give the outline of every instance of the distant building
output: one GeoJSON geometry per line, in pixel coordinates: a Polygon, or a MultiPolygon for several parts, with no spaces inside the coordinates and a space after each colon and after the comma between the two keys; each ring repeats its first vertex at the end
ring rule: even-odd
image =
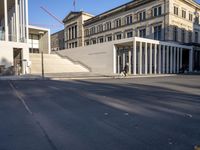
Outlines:
{"type": "Polygon", "coordinates": [[[65,43],[64,34],[64,30],[60,30],[62,31],[59,31],[51,35],[51,51],[56,51],[65,49],[65,43]]]}
{"type": "MultiPolygon", "coordinates": [[[[90,14],[84,21],[80,21],[78,16],[82,16],[83,12],[72,12],[64,19],[65,29],[65,42],[66,46],[65,48],[70,49],[70,53],[74,53],[72,48],[79,47],[80,52],[76,49],[76,54],[69,54],[69,56],[76,56],[84,61],[89,62],[89,57],[91,57],[91,64],[87,64],[88,66],[96,64],[94,60],[99,61],[100,55],[107,55],[105,54],[113,50],[113,55],[112,57],[114,62],[107,62],[107,64],[111,64],[115,73],[120,73],[128,62],[130,73],[137,74],[166,73],[177,73],[183,66],[187,66],[191,72],[193,70],[200,70],[200,5],[196,2],[192,0],[134,0],[93,17],[90,14]],[[93,50],[94,52],[88,53],[87,58],[82,59],[81,54],[83,54],[83,49],[88,50],[93,50]],[[77,28],[81,28],[81,32],[77,32],[77,28]],[[110,44],[114,44],[110,50],[109,47],[110,44]]],[[[103,70],[103,65],[98,64],[99,70],[103,70]]],[[[105,64],[104,67],[108,67],[105,64]]]]}
{"type": "Polygon", "coordinates": [[[71,12],[67,15],[63,21],[63,22],[65,26],[64,32],[65,40],[65,48],[73,48],[77,47],[84,46],[84,26],[83,28],[84,21],[89,19],[93,17],[93,16],[89,14],[82,11],[78,12],[71,12]]]}

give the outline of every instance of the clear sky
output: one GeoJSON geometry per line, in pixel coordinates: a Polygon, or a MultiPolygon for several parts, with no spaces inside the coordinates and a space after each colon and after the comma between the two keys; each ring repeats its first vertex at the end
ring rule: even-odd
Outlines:
{"type": "MultiPolygon", "coordinates": [[[[64,19],[64,18],[69,12],[74,10],[73,4],[73,0],[29,0],[29,24],[46,27],[51,29],[51,33],[53,33],[62,29],[63,29],[62,25],[54,19],[51,17],[40,8],[42,6],[48,9],[49,11],[62,20],[64,19]]],[[[76,11],[82,10],[91,14],[96,15],[113,8],[125,3],[126,3],[132,0],[76,0],[76,11]]],[[[200,0],[196,1],[200,2],[200,0]]]]}

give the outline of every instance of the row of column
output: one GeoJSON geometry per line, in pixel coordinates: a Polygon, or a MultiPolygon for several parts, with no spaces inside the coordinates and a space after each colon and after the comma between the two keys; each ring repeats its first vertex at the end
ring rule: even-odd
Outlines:
{"type": "Polygon", "coordinates": [[[77,38],[77,25],[74,25],[68,28],[68,40],[70,40],[76,38],[77,38]]]}
{"type": "MultiPolygon", "coordinates": [[[[126,63],[128,63],[129,69],[129,73],[134,75],[139,74],[166,74],[179,73],[180,69],[182,68],[183,60],[183,48],[174,46],[156,44],[144,42],[139,42],[134,41],[133,48],[129,47],[130,48],[123,48],[118,50],[117,63],[117,72],[120,73],[123,69],[126,63]]],[[[189,53],[189,71],[192,71],[192,50],[188,49],[189,53]]]]}
{"type": "Polygon", "coordinates": [[[5,40],[8,41],[25,42],[26,42],[28,35],[28,1],[26,0],[15,0],[15,6],[11,7],[8,11],[8,5],[7,0],[4,0],[4,10],[5,28],[5,40]]]}

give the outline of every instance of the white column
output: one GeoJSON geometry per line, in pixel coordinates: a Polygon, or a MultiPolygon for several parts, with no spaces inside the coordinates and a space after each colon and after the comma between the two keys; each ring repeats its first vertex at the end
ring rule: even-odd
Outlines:
{"type": "Polygon", "coordinates": [[[125,60],[126,58],[124,49],[123,47],[123,52],[122,56],[124,57],[122,57],[123,59],[122,63],[123,61],[123,69],[124,69],[126,61],[125,60]]]}
{"type": "Polygon", "coordinates": [[[28,15],[29,17],[28,10],[28,0],[25,0],[25,4],[26,2],[25,6],[26,8],[25,9],[26,13],[25,17],[26,15],[26,24],[25,22],[26,26],[26,42],[28,43],[29,32],[28,29],[29,31],[28,27],[29,23],[29,20],[28,15]]]}
{"type": "Polygon", "coordinates": [[[139,50],[140,48],[139,55],[139,73],[141,76],[142,72],[142,42],[140,42],[140,46],[139,50]]]}
{"type": "Polygon", "coordinates": [[[8,41],[8,17],[7,4],[7,0],[4,0],[4,12],[5,26],[5,41],[8,41]]]}
{"type": "Polygon", "coordinates": [[[158,45],[155,44],[154,53],[154,74],[157,74],[157,51],[158,45]]]}
{"type": "Polygon", "coordinates": [[[163,45],[163,51],[162,49],[163,59],[162,64],[163,62],[162,69],[162,73],[165,74],[166,68],[165,70],[166,65],[165,58],[165,51],[166,53],[165,47],[167,46],[163,45]]]}
{"type": "Polygon", "coordinates": [[[149,73],[148,72],[148,63],[147,60],[148,62],[147,57],[148,53],[147,52],[147,41],[145,44],[145,74],[149,73]]]}
{"type": "Polygon", "coordinates": [[[23,37],[22,35],[24,41],[25,39],[25,12],[24,14],[25,9],[25,5],[24,0],[22,0],[22,27],[23,31],[22,29],[23,33],[22,31],[23,35],[23,37]]]}
{"type": "Polygon", "coordinates": [[[136,67],[136,42],[134,38],[133,47],[133,74],[136,75],[137,74],[136,67]]]}
{"type": "Polygon", "coordinates": [[[149,74],[152,74],[152,43],[150,43],[150,49],[149,56],[150,54],[149,58],[150,60],[149,69],[149,74]]]}
{"type": "Polygon", "coordinates": [[[131,49],[130,47],[128,52],[129,58],[129,74],[131,74],[131,49]]]}
{"type": "Polygon", "coordinates": [[[117,60],[117,66],[118,68],[117,73],[120,73],[120,57],[118,53],[117,60]]]}
{"type": "Polygon", "coordinates": [[[173,51],[174,55],[173,66],[173,73],[176,73],[176,49],[178,48],[174,47],[174,53],[173,51]]]}
{"type": "Polygon", "coordinates": [[[180,68],[182,68],[182,54],[183,50],[184,49],[180,48],[180,68]]]}
{"type": "Polygon", "coordinates": [[[170,46],[170,74],[174,73],[173,72],[173,47],[170,46]]]}
{"type": "Polygon", "coordinates": [[[190,49],[189,54],[189,72],[192,72],[193,70],[193,49],[190,49]]]}
{"type": "Polygon", "coordinates": [[[169,74],[169,46],[167,46],[167,48],[166,55],[167,53],[166,60],[166,73],[169,74]]]}
{"type": "Polygon", "coordinates": [[[180,65],[180,58],[179,51],[180,53],[180,48],[177,48],[177,66],[176,70],[177,68],[176,72],[179,73],[180,65]]]}
{"type": "Polygon", "coordinates": [[[161,45],[159,45],[159,49],[158,60],[158,73],[161,74],[161,51],[162,53],[161,49],[161,45]]]}
{"type": "Polygon", "coordinates": [[[15,5],[16,19],[16,41],[19,42],[19,13],[18,4],[18,0],[15,0],[15,5]]]}

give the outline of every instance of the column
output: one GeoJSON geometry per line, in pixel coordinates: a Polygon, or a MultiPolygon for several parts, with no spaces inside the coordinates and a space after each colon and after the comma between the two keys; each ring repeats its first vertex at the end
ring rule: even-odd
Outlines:
{"type": "Polygon", "coordinates": [[[149,56],[150,61],[149,62],[149,74],[152,74],[152,43],[150,43],[150,47],[149,56]]]}
{"type": "Polygon", "coordinates": [[[159,49],[158,58],[158,73],[161,74],[161,51],[162,53],[161,49],[162,45],[159,45],[159,49]]]}
{"type": "Polygon", "coordinates": [[[19,42],[19,10],[18,7],[19,9],[18,4],[18,0],[15,0],[15,5],[16,19],[16,41],[19,42]]]}
{"type": "Polygon", "coordinates": [[[22,15],[22,27],[23,31],[22,29],[23,33],[22,31],[23,35],[23,39],[25,42],[25,13],[24,15],[25,7],[24,0],[22,0],[22,10],[23,8],[22,15]]]}
{"type": "Polygon", "coordinates": [[[131,49],[130,47],[128,52],[129,58],[129,74],[131,74],[131,49]]]}
{"type": "Polygon", "coordinates": [[[26,10],[25,14],[26,12],[25,18],[26,16],[25,20],[26,30],[26,42],[28,43],[29,32],[28,29],[29,31],[28,27],[29,23],[28,19],[29,21],[28,16],[29,16],[28,13],[28,0],[25,0],[25,12],[26,10]]]}
{"type": "Polygon", "coordinates": [[[176,70],[177,68],[176,72],[179,73],[180,65],[180,61],[179,57],[180,59],[179,51],[180,53],[180,48],[177,48],[177,66],[176,70]]]}
{"type": "Polygon", "coordinates": [[[148,53],[147,52],[147,41],[145,44],[145,74],[149,73],[148,72],[148,63],[147,60],[148,62],[147,57],[148,53]]]}
{"type": "Polygon", "coordinates": [[[154,53],[154,74],[157,74],[157,51],[158,45],[155,44],[154,53]]]}
{"type": "Polygon", "coordinates": [[[162,64],[163,62],[162,69],[162,73],[165,74],[166,68],[165,70],[166,65],[165,60],[165,51],[166,53],[165,49],[166,47],[167,46],[163,45],[163,51],[162,49],[163,59],[162,64]]]}
{"type": "Polygon", "coordinates": [[[166,58],[166,73],[169,74],[169,46],[167,46],[166,55],[167,53],[166,58]]]}
{"type": "Polygon", "coordinates": [[[173,72],[173,47],[170,47],[170,74],[174,73],[173,72]]]}
{"type": "Polygon", "coordinates": [[[140,46],[139,50],[140,48],[139,57],[139,72],[140,76],[142,73],[142,42],[140,42],[140,46]]]}
{"type": "Polygon", "coordinates": [[[180,48],[180,68],[182,68],[182,54],[183,50],[184,49],[180,48]]]}
{"type": "Polygon", "coordinates": [[[173,73],[176,73],[176,47],[174,47],[174,52],[173,50],[174,55],[173,66],[173,73]]]}
{"type": "Polygon", "coordinates": [[[189,54],[189,72],[192,72],[193,70],[193,49],[190,49],[189,54]]]}
{"type": "Polygon", "coordinates": [[[136,75],[137,74],[136,69],[136,42],[134,38],[133,47],[133,74],[136,75]]]}
{"type": "Polygon", "coordinates": [[[126,61],[125,60],[126,58],[125,53],[125,49],[123,47],[123,52],[122,56],[123,62],[122,60],[123,64],[123,69],[124,69],[126,61]]]}
{"type": "Polygon", "coordinates": [[[7,4],[7,0],[4,0],[4,12],[5,26],[5,41],[8,41],[8,17],[7,4]]]}
{"type": "Polygon", "coordinates": [[[118,52],[117,57],[117,73],[121,74],[120,73],[120,56],[118,52]]]}

